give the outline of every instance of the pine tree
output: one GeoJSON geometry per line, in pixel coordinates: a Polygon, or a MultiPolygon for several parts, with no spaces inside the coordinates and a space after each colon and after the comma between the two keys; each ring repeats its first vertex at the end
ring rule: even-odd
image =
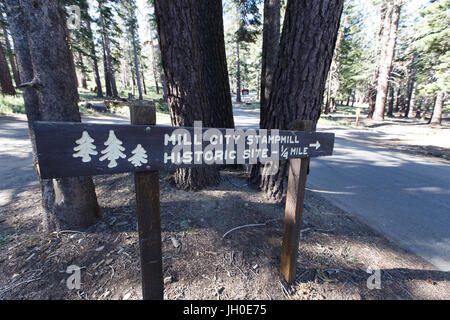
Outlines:
{"type": "Polygon", "coordinates": [[[414,44],[420,56],[418,68],[418,90],[420,94],[431,96],[435,102],[431,122],[433,124],[440,124],[442,120],[442,111],[445,100],[446,93],[450,92],[450,74],[449,70],[450,60],[450,37],[449,33],[450,17],[448,13],[450,5],[450,0],[435,0],[430,3],[424,8],[420,12],[422,19],[418,24],[416,28],[416,40],[414,44]]]}
{"type": "Polygon", "coordinates": [[[383,33],[382,44],[382,53],[380,58],[379,73],[378,78],[376,100],[373,118],[375,120],[384,120],[385,106],[387,98],[389,78],[394,57],[397,37],[397,32],[399,23],[401,7],[402,7],[402,0],[388,0],[388,9],[386,19],[385,32],[383,33]]]}
{"type": "Polygon", "coordinates": [[[95,150],[96,148],[97,147],[93,144],[94,140],[89,135],[87,131],[83,131],[82,136],[80,139],[76,140],[76,144],[78,144],[78,146],[74,147],[74,151],[78,151],[72,155],[75,158],[80,157],[82,158],[82,162],[90,162],[91,160],[91,155],[96,155],[99,153],[95,150]]]}
{"type": "Polygon", "coordinates": [[[138,144],[136,148],[132,151],[133,156],[128,159],[128,161],[132,163],[135,167],[139,167],[148,162],[147,158],[148,158],[147,154],[145,150],[141,145],[142,144],[138,144]]]}
{"type": "MultiPolygon", "coordinates": [[[[326,79],[330,66],[334,50],[343,8],[343,0],[328,1],[324,0],[311,1],[303,0],[288,1],[286,11],[281,38],[276,70],[274,76],[274,83],[268,103],[265,128],[272,129],[293,130],[293,120],[311,120],[316,124],[320,116],[326,79]],[[314,42],[309,40],[320,35],[321,41],[314,42]]],[[[282,199],[284,193],[288,166],[287,161],[281,161],[278,173],[274,175],[260,175],[260,166],[252,166],[252,182],[257,184],[265,192],[268,197],[278,200],[282,199]]]]}
{"type": "MultiPolygon", "coordinates": [[[[27,114],[30,136],[33,148],[33,157],[36,162],[36,151],[33,126],[35,121],[58,121],[81,122],[81,117],[78,108],[78,94],[76,90],[75,73],[71,62],[72,56],[68,42],[68,35],[64,13],[60,1],[40,0],[39,2],[27,1],[6,0],[8,22],[14,41],[14,47],[18,62],[20,75],[23,82],[29,84],[24,90],[25,109],[27,114]]],[[[91,177],[75,177],[69,178],[40,180],[42,194],[43,222],[44,229],[49,232],[64,228],[74,230],[88,227],[101,218],[101,211],[98,205],[93,182],[91,177]]]]}
{"type": "Polygon", "coordinates": [[[117,164],[116,160],[120,158],[126,158],[126,155],[121,152],[126,150],[125,149],[122,145],[122,141],[119,140],[116,136],[113,130],[110,130],[108,140],[103,144],[108,147],[100,152],[105,155],[98,160],[102,161],[106,160],[110,161],[108,165],[109,168],[113,168],[117,166],[117,164]]]}

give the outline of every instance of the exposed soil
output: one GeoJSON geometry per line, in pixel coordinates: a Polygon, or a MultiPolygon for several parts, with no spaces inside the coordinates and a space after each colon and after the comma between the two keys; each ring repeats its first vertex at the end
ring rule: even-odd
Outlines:
{"type": "MultiPolygon", "coordinates": [[[[306,194],[296,282],[290,286],[285,285],[279,272],[284,206],[264,199],[263,195],[247,186],[247,173],[242,170],[224,170],[220,186],[194,193],[175,190],[169,174],[161,174],[161,202],[165,299],[450,299],[449,273],[439,271],[424,260],[401,249],[310,190],[306,194]],[[368,289],[366,268],[381,269],[381,289],[368,289]],[[264,224],[235,230],[222,237],[231,229],[248,224],[264,224]]],[[[95,177],[99,202],[103,209],[103,219],[84,233],[65,231],[48,235],[40,233],[40,192],[35,187],[19,193],[11,202],[0,208],[0,299],[141,299],[139,252],[136,228],[134,189],[132,174],[95,177]],[[69,290],[65,284],[69,274],[65,271],[69,265],[81,266],[81,290],[69,290]]]]}

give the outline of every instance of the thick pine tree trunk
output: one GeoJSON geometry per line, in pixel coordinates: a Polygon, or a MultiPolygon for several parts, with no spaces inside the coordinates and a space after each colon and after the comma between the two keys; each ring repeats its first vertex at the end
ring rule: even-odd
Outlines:
{"type": "MultiPolygon", "coordinates": [[[[323,101],[323,93],[336,42],[341,14],[343,9],[343,0],[320,0],[314,1],[304,0],[288,1],[280,44],[278,59],[273,81],[273,85],[267,107],[267,116],[263,127],[270,129],[293,130],[293,120],[312,120],[316,124],[319,118],[323,101]],[[321,39],[321,41],[314,41],[310,39],[321,39]]],[[[260,166],[253,166],[252,173],[252,183],[258,176],[260,181],[259,185],[268,197],[280,200],[284,194],[288,165],[287,161],[281,161],[278,173],[274,175],[260,175],[260,166]]]]}
{"type": "MultiPolygon", "coordinates": [[[[175,1],[155,0],[155,12],[158,30],[163,68],[166,78],[168,98],[172,125],[177,126],[193,126],[195,121],[203,121],[203,128],[212,126],[212,117],[211,113],[215,111],[214,107],[209,106],[207,90],[209,84],[206,83],[207,76],[205,75],[203,63],[201,33],[209,30],[198,30],[199,24],[197,14],[201,10],[211,10],[211,1],[203,2],[196,0],[185,0],[175,1]]],[[[204,167],[206,168],[178,169],[175,175],[175,181],[178,188],[189,190],[197,190],[209,185],[218,183],[220,178],[218,171],[215,167],[204,167]]]]}
{"type": "MultiPolygon", "coordinates": [[[[59,1],[42,0],[26,1],[7,0],[8,18],[14,40],[19,63],[20,75],[24,82],[31,82],[35,85],[25,88],[24,94],[25,104],[29,125],[34,157],[36,164],[33,121],[39,120],[50,121],[72,121],[77,122],[81,120],[77,105],[78,99],[75,77],[71,63],[72,55],[67,42],[68,37],[64,12],[59,1]]],[[[51,231],[61,229],[81,229],[93,224],[100,218],[101,213],[98,205],[92,178],[88,177],[79,177],[50,180],[41,180],[41,186],[44,212],[43,223],[45,231],[51,231]]]]}
{"type": "Polygon", "coordinates": [[[430,124],[435,125],[440,125],[442,120],[442,113],[444,101],[444,96],[445,96],[444,92],[439,92],[436,97],[435,104],[434,108],[433,113],[430,124]]]}
{"type": "Polygon", "coordinates": [[[9,68],[3,48],[3,47],[0,42],[0,83],[1,93],[4,95],[15,95],[16,93],[12,80],[9,68]]]}
{"type": "Polygon", "coordinates": [[[230,86],[226,57],[224,34],[222,6],[222,0],[209,0],[207,6],[194,6],[196,16],[193,21],[198,23],[197,30],[200,31],[199,37],[201,54],[203,59],[202,63],[204,79],[206,85],[205,89],[208,100],[208,105],[211,110],[211,126],[222,128],[234,128],[234,122],[230,86]]]}
{"type": "Polygon", "coordinates": [[[278,52],[280,36],[280,0],[264,0],[264,20],[263,35],[262,58],[261,85],[260,100],[260,128],[265,122],[264,118],[266,111],[266,102],[269,98],[272,85],[273,76],[276,65],[276,61],[278,52]]]}
{"type": "Polygon", "coordinates": [[[381,57],[378,80],[376,102],[373,117],[374,120],[383,120],[384,118],[385,106],[387,98],[389,78],[394,57],[400,14],[402,4],[402,0],[388,0],[388,12],[386,18],[386,24],[385,28],[387,29],[383,36],[382,46],[384,52],[381,57]]]}

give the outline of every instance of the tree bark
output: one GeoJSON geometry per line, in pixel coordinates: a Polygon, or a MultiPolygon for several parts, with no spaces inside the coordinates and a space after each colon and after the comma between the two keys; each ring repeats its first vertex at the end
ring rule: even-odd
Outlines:
{"type": "MultiPolygon", "coordinates": [[[[213,1],[203,2],[196,0],[185,0],[175,1],[155,0],[155,12],[160,43],[162,62],[166,81],[172,126],[193,126],[195,121],[202,121],[204,127],[212,126],[212,112],[216,112],[214,107],[209,106],[207,90],[208,86],[203,64],[201,33],[209,30],[199,30],[198,13],[202,10],[212,10],[213,1]]],[[[218,183],[220,178],[218,171],[215,167],[203,167],[205,168],[177,169],[175,176],[175,182],[178,188],[186,190],[197,190],[209,185],[218,183]]]]}
{"type": "Polygon", "coordinates": [[[194,6],[196,17],[193,22],[198,23],[197,30],[199,30],[199,39],[201,54],[203,59],[202,64],[205,86],[203,89],[206,93],[208,100],[208,107],[212,110],[210,123],[212,127],[227,128],[234,128],[234,122],[231,95],[229,78],[226,57],[224,34],[222,0],[209,0],[207,6],[194,6]]]}
{"type": "Polygon", "coordinates": [[[266,102],[269,98],[272,85],[273,75],[276,64],[276,60],[278,52],[280,36],[280,0],[264,0],[264,18],[263,35],[261,80],[260,103],[260,127],[263,128],[262,126],[265,121],[264,119],[266,111],[266,102]]]}
{"type": "MultiPolygon", "coordinates": [[[[273,85],[267,107],[267,116],[263,127],[271,129],[293,130],[293,120],[312,120],[316,124],[319,118],[323,101],[323,93],[336,42],[340,20],[343,8],[343,0],[319,0],[315,1],[300,0],[296,1],[289,1],[287,5],[276,69],[274,76],[273,85]],[[321,39],[321,41],[311,41],[311,39],[321,39]]],[[[280,200],[283,196],[285,189],[286,175],[289,164],[285,161],[281,161],[278,173],[274,175],[261,175],[261,166],[256,165],[252,167],[252,183],[260,181],[259,185],[269,198],[280,200]]]]}
{"type": "Polygon", "coordinates": [[[385,32],[382,43],[384,54],[382,54],[380,62],[381,63],[379,73],[378,80],[376,101],[373,118],[375,120],[384,120],[384,114],[387,97],[388,86],[390,74],[394,57],[400,14],[402,4],[402,0],[389,0],[388,2],[389,10],[386,20],[388,30],[385,32]]]}
{"type": "Polygon", "coordinates": [[[441,125],[442,117],[442,112],[444,101],[445,93],[443,92],[441,92],[437,94],[434,108],[433,113],[430,124],[433,125],[441,125]]]}
{"type": "MultiPolygon", "coordinates": [[[[33,88],[27,87],[24,92],[25,106],[27,113],[35,163],[36,163],[33,124],[35,120],[52,121],[63,121],[80,122],[80,115],[78,109],[78,94],[76,88],[75,75],[71,63],[72,55],[67,42],[68,36],[66,28],[65,14],[59,1],[42,0],[28,1],[6,0],[9,22],[14,40],[21,78],[26,81],[33,81],[33,88]]],[[[44,212],[43,223],[45,231],[53,231],[61,228],[80,229],[93,224],[100,218],[101,213],[98,205],[92,178],[87,177],[41,180],[41,186],[44,212]]]]}
{"type": "Polygon", "coordinates": [[[1,91],[3,95],[15,95],[16,93],[12,80],[9,68],[3,48],[3,47],[0,42],[0,83],[1,91]]]}

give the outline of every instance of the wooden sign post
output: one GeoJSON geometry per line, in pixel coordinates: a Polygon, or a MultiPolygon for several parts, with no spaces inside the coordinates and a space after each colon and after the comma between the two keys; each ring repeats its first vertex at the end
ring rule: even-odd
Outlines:
{"type": "Polygon", "coordinates": [[[136,101],[130,107],[131,125],[74,123],[64,122],[34,122],[40,176],[43,179],[110,174],[129,172],[135,172],[136,200],[142,279],[143,299],[163,299],[163,276],[162,267],[159,170],[216,165],[255,164],[271,161],[290,160],[290,164],[281,263],[281,272],[289,284],[295,279],[295,272],[306,178],[310,158],[332,155],[334,143],[334,133],[311,132],[313,122],[301,121],[296,124],[296,131],[277,130],[233,129],[203,128],[197,122],[194,127],[173,127],[156,125],[156,114],[154,105],[148,102],[136,101]]]}
{"type": "MultiPolygon", "coordinates": [[[[289,167],[288,187],[286,197],[285,213],[283,237],[281,257],[281,265],[280,270],[287,283],[292,283],[295,279],[298,254],[298,249],[300,237],[302,211],[303,211],[306,180],[309,168],[309,158],[303,158],[290,160],[289,167]]],[[[311,131],[313,127],[313,121],[299,121],[294,124],[295,130],[304,131],[311,131]]]]}
{"type": "MultiPolygon", "coordinates": [[[[134,173],[135,177],[136,211],[138,226],[140,257],[141,264],[142,292],[144,300],[162,300],[164,287],[163,282],[163,275],[161,241],[160,195],[159,182],[159,171],[155,170],[150,170],[153,168],[148,167],[149,171],[134,173]]],[[[137,102],[130,106],[130,113],[131,123],[137,125],[156,125],[156,110],[154,104],[142,103],[137,102]]]]}

